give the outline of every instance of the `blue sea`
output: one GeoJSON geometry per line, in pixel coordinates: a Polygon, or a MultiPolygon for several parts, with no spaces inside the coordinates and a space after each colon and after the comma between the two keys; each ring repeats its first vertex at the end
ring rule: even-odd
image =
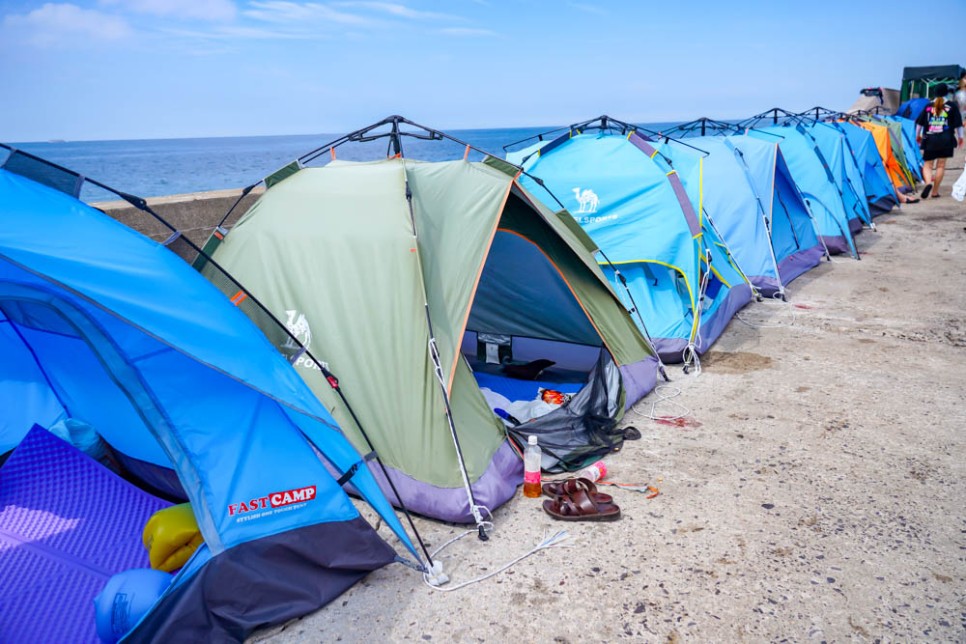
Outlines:
{"type": "MultiPolygon", "coordinates": [[[[99,141],[62,141],[14,143],[10,145],[53,162],[120,191],[143,197],[153,197],[203,191],[238,188],[253,184],[294,160],[339,138],[341,134],[99,141]]],[[[461,130],[447,130],[446,134],[495,156],[504,157],[504,147],[544,132],[563,129],[548,127],[461,130]]],[[[462,158],[466,147],[448,140],[433,141],[402,137],[403,155],[409,158],[430,161],[448,160],[462,158]]],[[[388,139],[363,143],[348,143],[337,148],[337,158],[349,160],[373,160],[386,157],[388,149],[388,139]]],[[[118,197],[87,183],[80,197],[87,202],[114,200],[118,197]]],[[[649,129],[658,130],[670,124],[648,124],[649,129]]],[[[473,151],[469,158],[475,161],[483,158],[481,154],[473,151]]],[[[329,157],[327,153],[316,164],[325,163],[329,157]]],[[[6,158],[6,151],[0,148],[0,159],[6,158]]]]}

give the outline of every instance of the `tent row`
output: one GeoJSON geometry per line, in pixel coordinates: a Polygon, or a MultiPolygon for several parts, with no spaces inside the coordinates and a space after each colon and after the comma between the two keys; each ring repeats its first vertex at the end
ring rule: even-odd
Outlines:
{"type": "Polygon", "coordinates": [[[0,561],[32,579],[28,591],[12,573],[0,580],[0,639],[163,641],[199,631],[232,641],[322,606],[370,571],[397,560],[425,571],[432,559],[392,508],[484,529],[492,511],[512,498],[522,480],[521,445],[538,434],[547,471],[572,471],[623,446],[622,415],[667,376],[666,363],[694,363],[754,297],[787,297],[790,283],[832,253],[858,254],[852,237],[898,203],[896,190],[916,180],[914,156],[902,140],[902,120],[775,116],[772,123],[736,128],[702,120],[662,135],[602,116],[499,158],[424,163],[402,155],[404,136],[446,137],[396,116],[320,147],[263,180],[267,189],[234,226],[220,225],[202,251],[174,229],[164,244],[153,242],[77,200],[83,177],[17,150],[0,167],[0,350],[0,398],[6,402],[0,425],[0,561]],[[158,510],[189,502],[200,544],[129,620],[122,592],[107,592],[119,575],[150,566],[141,535],[158,510]],[[395,155],[375,163],[336,160],[339,145],[386,136],[395,155]],[[349,494],[367,503],[393,534],[392,547],[361,517],[349,494]],[[321,154],[334,159],[323,166],[310,165],[321,154]]]}

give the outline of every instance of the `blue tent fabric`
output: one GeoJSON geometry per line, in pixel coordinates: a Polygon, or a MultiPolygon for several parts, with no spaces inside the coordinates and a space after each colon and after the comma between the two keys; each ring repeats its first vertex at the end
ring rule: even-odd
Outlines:
{"type": "Polygon", "coordinates": [[[857,258],[858,256],[844,203],[830,166],[813,139],[794,127],[787,124],[750,129],[749,135],[766,140],[777,140],[793,179],[811,213],[822,242],[830,253],[849,253],[857,258]]]}
{"type": "Polygon", "coordinates": [[[837,122],[830,124],[839,130],[845,136],[860,172],[866,198],[871,216],[875,217],[890,211],[898,204],[894,188],[876,148],[872,134],[867,130],[848,122],[837,122]]]}
{"type": "MultiPolygon", "coordinates": [[[[663,361],[680,362],[688,346],[701,352],[711,345],[737,311],[751,299],[751,289],[722,247],[715,244],[715,234],[704,227],[699,212],[693,207],[676,172],[647,141],[635,133],[627,135],[609,131],[581,133],[573,130],[550,142],[530,147],[523,162],[528,173],[543,180],[551,192],[561,197],[568,209],[607,257],[600,266],[628,307],[636,306],[663,361]],[[706,297],[699,302],[702,278],[706,273],[711,279],[706,297]],[[626,289],[614,273],[617,268],[627,282],[626,289]],[[707,270],[706,253],[712,253],[711,271],[707,270]]],[[[526,174],[520,181],[538,197],[547,194],[526,174]]]]}
{"type": "Polygon", "coordinates": [[[895,115],[915,122],[915,121],[921,113],[931,101],[927,98],[913,98],[906,101],[900,105],[895,115]]]}
{"type": "MultiPolygon", "coordinates": [[[[320,525],[351,525],[363,520],[329,471],[347,472],[362,459],[341,434],[335,422],[287,362],[249,320],[212,285],[173,253],[72,197],[5,170],[0,172],[0,354],[16,358],[0,365],[0,397],[5,412],[0,419],[0,453],[19,443],[32,423],[48,424],[70,416],[88,422],[117,452],[176,471],[191,502],[213,563],[237,547],[251,553],[254,544],[316,529],[320,525]]],[[[415,555],[415,550],[368,468],[363,465],[350,481],[415,555]]],[[[386,562],[387,547],[371,529],[360,539],[385,546],[378,557],[357,560],[357,577],[386,562]]],[[[177,611],[151,618],[177,624],[177,611]]],[[[176,577],[172,592],[188,577],[183,574],[176,577]]]]}
{"type": "Polygon", "coordinates": [[[842,200],[849,223],[850,229],[854,234],[862,230],[863,224],[870,225],[872,219],[869,210],[859,169],[849,149],[845,136],[836,128],[830,124],[818,121],[799,124],[798,128],[812,138],[828,164],[842,200]]]}
{"type": "Polygon", "coordinates": [[[672,157],[692,201],[703,200],[703,208],[728,247],[738,266],[762,295],[769,297],[784,293],[784,285],[806,270],[817,265],[824,251],[818,239],[807,210],[797,194],[775,185],[780,153],[776,143],[770,143],[747,136],[710,136],[689,138],[687,142],[707,154],[700,165],[697,161],[701,155],[692,148],[670,141],[660,144],[661,153],[672,157]],[[776,206],[775,189],[783,189],[783,195],[776,206]]]}

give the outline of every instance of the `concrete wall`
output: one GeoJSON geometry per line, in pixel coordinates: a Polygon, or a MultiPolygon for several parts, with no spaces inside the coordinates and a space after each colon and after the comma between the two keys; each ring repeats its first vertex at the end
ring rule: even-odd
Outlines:
{"type": "MultiPolygon", "coordinates": [[[[184,194],[146,199],[149,207],[198,246],[203,246],[211,233],[241,194],[241,189],[184,194]]],[[[113,218],[157,241],[165,241],[172,232],[149,214],[138,209],[124,201],[112,201],[91,204],[113,218]]],[[[264,189],[260,187],[252,191],[236,207],[226,225],[230,227],[247,211],[264,189]]]]}

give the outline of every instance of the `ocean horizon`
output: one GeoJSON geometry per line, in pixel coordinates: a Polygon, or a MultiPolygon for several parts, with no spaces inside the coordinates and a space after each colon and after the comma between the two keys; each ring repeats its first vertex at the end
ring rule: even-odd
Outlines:
{"type": "MultiPolygon", "coordinates": [[[[31,153],[122,192],[147,198],[208,191],[241,188],[255,183],[296,159],[343,136],[338,134],[293,135],[79,141],[54,140],[43,142],[7,143],[12,147],[31,153]]],[[[542,133],[565,130],[566,126],[450,130],[445,133],[487,153],[504,158],[504,147],[542,133]]],[[[442,161],[463,158],[465,147],[451,141],[432,141],[403,137],[403,153],[409,158],[428,161],[442,161]]],[[[348,143],[336,149],[337,158],[355,161],[366,161],[384,158],[388,150],[388,138],[365,143],[348,143]]],[[[80,197],[87,203],[116,200],[116,195],[86,183],[80,197]]],[[[675,123],[639,123],[644,128],[659,131],[675,123]]],[[[482,160],[483,154],[472,152],[469,159],[482,160]]],[[[6,159],[6,150],[0,149],[0,160],[6,159]]]]}

